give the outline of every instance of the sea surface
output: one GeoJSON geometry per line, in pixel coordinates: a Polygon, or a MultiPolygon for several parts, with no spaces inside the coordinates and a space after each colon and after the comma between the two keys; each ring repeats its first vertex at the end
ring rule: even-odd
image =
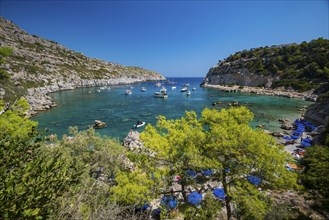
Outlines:
{"type": "MultiPolygon", "coordinates": [[[[168,98],[154,98],[153,94],[161,89],[161,87],[156,87],[154,82],[150,82],[138,84],[114,86],[103,88],[99,87],[87,88],[79,88],[72,90],[58,92],[50,94],[53,99],[59,106],[45,111],[31,119],[38,122],[40,130],[48,129],[47,134],[57,134],[59,138],[64,134],[68,134],[68,128],[71,126],[78,126],[79,130],[83,130],[94,124],[95,120],[100,120],[106,122],[108,126],[101,129],[96,129],[98,133],[122,140],[138,121],[144,121],[155,125],[157,115],[163,115],[168,119],[176,119],[184,116],[185,111],[194,111],[200,114],[205,107],[212,108],[212,102],[219,102],[218,108],[228,108],[232,102],[237,102],[241,105],[247,106],[256,116],[250,126],[255,127],[260,124],[265,124],[265,129],[272,131],[279,131],[278,118],[287,118],[292,120],[300,117],[299,108],[312,104],[306,101],[273,96],[262,96],[238,92],[234,93],[221,92],[213,89],[202,88],[199,86],[203,78],[169,78],[170,81],[174,81],[175,85],[163,85],[167,88],[168,98]],[[190,83],[191,96],[188,96],[180,91],[184,83],[190,83]],[[125,90],[129,88],[133,86],[131,95],[125,95],[125,90]],[[148,91],[142,92],[141,87],[145,87],[148,91]],[[172,89],[172,86],[176,86],[176,89],[172,89]],[[194,92],[191,88],[195,88],[194,92]]],[[[145,127],[136,128],[142,132],[145,127]]]]}

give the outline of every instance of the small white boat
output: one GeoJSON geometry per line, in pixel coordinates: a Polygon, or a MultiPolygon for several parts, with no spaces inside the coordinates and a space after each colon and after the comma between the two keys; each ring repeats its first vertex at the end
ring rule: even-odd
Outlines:
{"type": "Polygon", "coordinates": [[[176,86],[172,86],[172,90],[175,90],[176,88],[176,86]]]}
{"type": "Polygon", "coordinates": [[[192,91],[195,91],[196,90],[195,86],[193,89],[192,87],[192,91]]]}
{"type": "Polygon", "coordinates": [[[163,86],[160,91],[160,92],[165,93],[167,92],[167,89],[163,86]]]}
{"type": "Polygon", "coordinates": [[[181,92],[187,92],[188,91],[187,87],[183,87],[181,90],[181,92]]]}
{"type": "Polygon", "coordinates": [[[190,96],[191,94],[192,93],[188,90],[186,93],[186,96],[190,96]]]}
{"type": "Polygon", "coordinates": [[[171,85],[175,84],[175,82],[168,80],[163,83],[166,85],[171,85]]]}
{"type": "Polygon", "coordinates": [[[136,121],[138,122],[133,126],[136,128],[137,128],[141,127],[145,125],[145,122],[140,121],[136,121]]]}
{"type": "Polygon", "coordinates": [[[160,81],[159,83],[158,81],[155,85],[156,87],[160,87],[161,85],[160,81]]]}
{"type": "Polygon", "coordinates": [[[189,87],[191,85],[188,83],[184,84],[183,83],[183,87],[189,87]]]}
{"type": "Polygon", "coordinates": [[[154,95],[155,98],[167,98],[168,96],[166,92],[155,92],[154,95]]]}
{"type": "Polygon", "coordinates": [[[132,94],[132,90],[126,90],[125,93],[125,95],[131,95],[132,94]]]}
{"type": "Polygon", "coordinates": [[[97,92],[101,92],[101,90],[99,89],[97,89],[97,92]]]}
{"type": "Polygon", "coordinates": [[[141,90],[142,92],[146,92],[146,88],[144,87],[142,87],[141,90]]]}

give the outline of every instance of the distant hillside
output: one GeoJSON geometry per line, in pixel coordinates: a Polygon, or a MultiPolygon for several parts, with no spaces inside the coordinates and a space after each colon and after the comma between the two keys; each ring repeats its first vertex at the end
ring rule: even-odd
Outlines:
{"type": "Polygon", "coordinates": [[[219,84],[230,85],[235,84],[243,86],[269,87],[272,88],[283,87],[300,91],[305,91],[313,89],[318,89],[329,82],[329,40],[319,38],[308,43],[280,45],[280,46],[263,47],[240,51],[219,62],[216,66],[210,69],[206,77],[209,84],[219,84]]]}
{"type": "Polygon", "coordinates": [[[118,84],[130,83],[144,81],[165,79],[162,75],[153,71],[147,70],[137,67],[130,67],[104,61],[87,57],[80,53],[69,49],[53,41],[47,40],[34,35],[30,35],[21,29],[12,22],[0,16],[0,48],[12,48],[12,53],[7,57],[3,58],[0,52],[0,99],[13,100],[21,96],[26,95],[29,99],[31,105],[37,105],[30,96],[34,96],[41,91],[35,91],[31,88],[44,88],[44,93],[65,89],[71,89],[76,87],[118,84]]]}

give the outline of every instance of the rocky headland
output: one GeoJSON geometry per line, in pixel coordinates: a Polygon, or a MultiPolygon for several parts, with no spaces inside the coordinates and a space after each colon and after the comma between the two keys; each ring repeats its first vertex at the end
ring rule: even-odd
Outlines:
{"type": "Polygon", "coordinates": [[[56,105],[47,94],[57,91],[73,89],[79,87],[85,87],[104,86],[136,83],[146,81],[165,80],[163,76],[156,72],[138,67],[125,66],[118,64],[97,59],[90,58],[80,53],[67,48],[54,41],[44,39],[35,35],[31,35],[24,31],[12,22],[0,16],[0,47],[10,48],[12,51],[10,55],[5,58],[5,62],[0,62],[0,69],[5,71],[9,77],[0,77],[0,99],[7,101],[11,101],[23,96],[27,99],[31,107],[29,114],[34,114],[38,111],[44,110],[52,107],[56,105]]]}
{"type": "Polygon", "coordinates": [[[329,103],[328,98],[323,98],[318,100],[318,97],[329,92],[329,59],[327,58],[329,54],[329,40],[321,38],[307,42],[303,42],[300,44],[290,44],[267,47],[254,48],[237,52],[224,59],[219,61],[214,67],[210,68],[201,86],[220,90],[226,92],[243,92],[264,95],[280,96],[290,98],[297,98],[316,102],[308,108],[305,114],[305,118],[319,125],[327,123],[329,118],[329,103]]]}

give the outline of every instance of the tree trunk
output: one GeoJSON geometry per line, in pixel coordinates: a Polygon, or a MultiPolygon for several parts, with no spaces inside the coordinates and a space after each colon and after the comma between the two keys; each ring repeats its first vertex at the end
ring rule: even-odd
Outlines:
{"type": "Polygon", "coordinates": [[[222,174],[222,179],[223,187],[225,194],[225,204],[227,212],[227,219],[230,220],[232,219],[232,212],[230,202],[231,199],[228,193],[228,189],[226,177],[226,171],[227,170],[223,169],[222,174]]]}
{"type": "Polygon", "coordinates": [[[187,202],[187,197],[185,191],[185,182],[181,181],[181,190],[184,201],[185,202],[187,202]]]}
{"type": "Polygon", "coordinates": [[[0,115],[4,114],[4,113],[10,109],[11,103],[9,103],[11,102],[7,103],[5,108],[4,109],[0,111],[0,115]]]}

